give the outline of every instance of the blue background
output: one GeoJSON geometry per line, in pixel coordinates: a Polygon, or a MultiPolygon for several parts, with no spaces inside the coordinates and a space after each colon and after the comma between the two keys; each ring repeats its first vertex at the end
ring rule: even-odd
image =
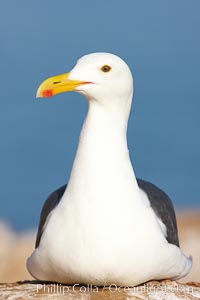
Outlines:
{"type": "Polygon", "coordinates": [[[78,58],[87,53],[104,51],[114,53],[122,57],[129,65],[133,73],[135,93],[128,131],[129,147],[135,171],[138,177],[151,181],[165,190],[171,197],[177,208],[185,207],[194,208],[199,207],[200,183],[199,169],[200,169],[200,36],[199,0],[138,1],[132,0],[121,1],[111,0],[92,1],[40,0],[31,1],[23,0],[13,1],[1,1],[0,18],[0,138],[0,218],[9,222],[17,229],[36,226],[43,201],[57,187],[67,182],[77,145],[81,126],[87,111],[87,104],[82,96],[74,93],[59,95],[49,100],[35,100],[35,93],[40,82],[47,77],[70,70],[78,58]]]}

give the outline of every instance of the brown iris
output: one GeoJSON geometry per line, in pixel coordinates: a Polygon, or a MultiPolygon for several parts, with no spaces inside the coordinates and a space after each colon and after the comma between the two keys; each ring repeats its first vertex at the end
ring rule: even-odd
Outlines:
{"type": "Polygon", "coordinates": [[[108,73],[111,69],[111,67],[109,65],[105,65],[101,67],[101,70],[106,73],[107,71],[108,73]]]}

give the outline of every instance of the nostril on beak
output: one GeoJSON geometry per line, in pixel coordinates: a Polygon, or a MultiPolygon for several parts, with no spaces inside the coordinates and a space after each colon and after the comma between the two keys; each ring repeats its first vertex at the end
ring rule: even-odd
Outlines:
{"type": "Polygon", "coordinates": [[[52,83],[54,84],[58,84],[62,81],[56,81],[54,82],[52,83]]]}

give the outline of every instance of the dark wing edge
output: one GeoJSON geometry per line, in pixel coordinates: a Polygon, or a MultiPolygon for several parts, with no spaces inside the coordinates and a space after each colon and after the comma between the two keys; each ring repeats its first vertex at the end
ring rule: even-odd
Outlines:
{"type": "Polygon", "coordinates": [[[57,206],[61,199],[65,191],[67,185],[64,185],[52,193],[47,199],[44,204],[41,212],[40,217],[39,225],[36,239],[35,248],[36,248],[39,246],[42,235],[44,230],[44,226],[47,218],[51,211],[57,206]]]}
{"type": "Polygon", "coordinates": [[[170,243],[175,245],[179,247],[178,231],[177,226],[176,216],[173,204],[171,200],[165,192],[164,192],[153,184],[151,183],[137,178],[137,180],[139,188],[143,190],[147,195],[150,202],[152,208],[157,216],[163,223],[166,226],[167,234],[166,240],[170,243]]]}

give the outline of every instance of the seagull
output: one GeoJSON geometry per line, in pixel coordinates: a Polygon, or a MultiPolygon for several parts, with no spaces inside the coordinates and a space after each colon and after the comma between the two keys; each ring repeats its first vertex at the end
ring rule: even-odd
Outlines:
{"type": "Polygon", "coordinates": [[[133,77],[127,64],[118,56],[108,53],[93,53],[84,56],[78,60],[74,68],[70,72],[46,79],[38,88],[37,97],[50,97],[63,92],[75,91],[85,96],[88,103],[88,111],[81,132],[78,146],[68,184],[59,188],[51,194],[44,204],[41,214],[34,253],[27,259],[27,268],[31,275],[38,280],[69,284],[79,283],[84,284],[134,286],[150,280],[169,279],[178,279],[187,275],[192,265],[192,258],[184,255],[179,246],[176,218],[172,202],[168,196],[160,189],[147,181],[136,179],[129,155],[127,143],[127,126],[133,95],[133,77]]]}

